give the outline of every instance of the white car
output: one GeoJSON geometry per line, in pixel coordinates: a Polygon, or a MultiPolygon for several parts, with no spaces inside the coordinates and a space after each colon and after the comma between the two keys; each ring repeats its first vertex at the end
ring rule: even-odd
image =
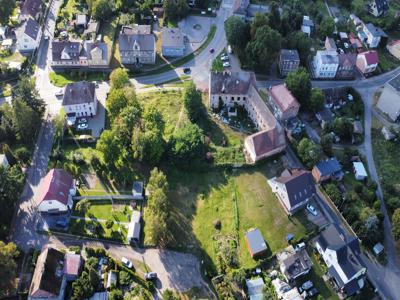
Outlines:
{"type": "Polygon", "coordinates": [[[132,269],[133,265],[133,263],[125,257],[122,257],[121,260],[122,264],[126,267],[130,269],[132,269]]]}
{"type": "Polygon", "coordinates": [[[311,204],[307,204],[306,208],[312,215],[317,216],[318,213],[315,207],[311,204]]]}
{"type": "Polygon", "coordinates": [[[152,280],[157,279],[157,273],[153,272],[148,272],[150,273],[145,273],[145,279],[148,280],[152,280]]]}
{"type": "Polygon", "coordinates": [[[77,127],[78,130],[83,130],[88,129],[88,124],[86,123],[82,123],[84,124],[79,124],[77,127]]]}
{"type": "Polygon", "coordinates": [[[230,63],[228,62],[224,62],[223,65],[223,67],[230,67],[230,63]]]}
{"type": "Polygon", "coordinates": [[[59,89],[55,94],[56,97],[60,97],[63,96],[64,92],[63,89],[59,89]]]}
{"type": "Polygon", "coordinates": [[[345,44],[343,44],[346,49],[350,48],[349,47],[349,44],[345,42],[343,43],[345,44]]]}
{"type": "Polygon", "coordinates": [[[222,57],[221,55],[221,60],[224,61],[229,61],[229,57],[227,55],[223,55],[222,57]]]}

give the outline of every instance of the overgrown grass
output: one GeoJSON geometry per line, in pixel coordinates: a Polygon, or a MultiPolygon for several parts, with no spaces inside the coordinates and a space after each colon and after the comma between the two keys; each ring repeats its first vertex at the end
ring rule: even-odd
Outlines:
{"type": "Polygon", "coordinates": [[[127,201],[118,201],[114,200],[114,206],[111,201],[105,200],[93,200],[89,202],[92,203],[91,204],[88,210],[82,213],[75,210],[72,213],[72,215],[82,217],[101,220],[111,220],[115,222],[129,222],[129,218],[131,214],[131,211],[128,205],[130,203],[127,201]]]}

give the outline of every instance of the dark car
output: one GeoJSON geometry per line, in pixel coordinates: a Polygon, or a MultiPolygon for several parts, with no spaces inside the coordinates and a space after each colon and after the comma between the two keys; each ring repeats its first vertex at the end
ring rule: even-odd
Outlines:
{"type": "Polygon", "coordinates": [[[66,228],[68,225],[68,220],[65,218],[61,219],[56,222],[56,227],[62,228],[66,228]]]}
{"type": "Polygon", "coordinates": [[[211,48],[210,51],[210,53],[214,53],[215,49],[213,48],[211,48]]]}
{"type": "Polygon", "coordinates": [[[189,68],[184,68],[183,70],[184,74],[190,74],[191,73],[191,69],[189,68]]]}
{"type": "Polygon", "coordinates": [[[307,292],[307,296],[310,297],[312,297],[318,294],[320,292],[315,288],[313,288],[307,292]]]}

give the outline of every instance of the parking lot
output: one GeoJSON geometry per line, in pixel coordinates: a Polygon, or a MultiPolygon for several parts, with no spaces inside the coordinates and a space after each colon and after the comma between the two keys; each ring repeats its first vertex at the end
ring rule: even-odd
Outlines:
{"type": "Polygon", "coordinates": [[[183,34],[187,37],[186,50],[186,55],[194,51],[199,48],[206,38],[210,30],[213,18],[198,16],[189,16],[178,23],[178,27],[182,30],[183,34]]]}

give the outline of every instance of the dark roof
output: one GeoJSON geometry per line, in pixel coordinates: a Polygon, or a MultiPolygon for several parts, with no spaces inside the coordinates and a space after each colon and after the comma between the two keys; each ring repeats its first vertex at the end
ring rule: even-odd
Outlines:
{"type": "Polygon", "coordinates": [[[97,42],[85,41],[84,48],[88,59],[92,59],[92,52],[90,51],[97,49],[97,48],[101,50],[102,55],[102,59],[108,60],[109,56],[109,51],[107,43],[101,42],[97,42]]]}
{"type": "MultiPolygon", "coordinates": [[[[329,249],[335,251],[336,253],[338,263],[342,270],[345,274],[348,279],[352,277],[363,267],[359,262],[356,256],[360,255],[360,246],[357,237],[353,236],[349,236],[344,232],[335,224],[331,224],[318,236],[316,240],[323,250],[329,249]]],[[[336,270],[329,270],[332,276],[336,277],[337,276],[340,278],[336,270]]],[[[342,280],[337,278],[338,284],[344,284],[342,280]]]]}
{"type": "Polygon", "coordinates": [[[384,12],[388,10],[389,10],[389,0],[375,0],[376,5],[379,13],[384,12]]]}
{"type": "Polygon", "coordinates": [[[341,171],[342,169],[342,167],[335,157],[331,157],[333,158],[327,159],[316,164],[315,167],[316,168],[320,171],[322,177],[323,176],[324,176],[336,173],[341,171]]]}
{"type": "Polygon", "coordinates": [[[280,55],[281,59],[286,60],[294,60],[298,61],[300,60],[299,55],[297,50],[293,49],[282,49],[280,55]]]}
{"type": "Polygon", "coordinates": [[[82,48],[81,43],[79,42],[65,41],[53,41],[52,44],[52,60],[54,61],[65,60],[79,60],[79,56],[81,56],[82,48]]]}
{"type": "Polygon", "coordinates": [[[120,34],[119,39],[119,50],[122,51],[132,51],[134,46],[135,42],[139,45],[141,51],[154,51],[155,47],[155,38],[153,34],[120,34]]]}
{"type": "Polygon", "coordinates": [[[289,202],[292,207],[302,202],[308,198],[312,195],[315,194],[316,190],[314,182],[310,171],[296,169],[288,172],[284,172],[281,176],[276,179],[276,181],[285,185],[288,196],[289,202]]]}
{"type": "Polygon", "coordinates": [[[21,10],[21,14],[25,15],[29,15],[33,17],[37,17],[35,16],[41,11],[42,1],[43,0],[25,0],[25,1],[22,6],[21,10]]]}
{"type": "Polygon", "coordinates": [[[301,274],[308,271],[312,266],[312,262],[306,250],[302,249],[301,251],[296,252],[292,255],[282,261],[282,263],[285,267],[285,272],[284,270],[285,275],[288,280],[294,279],[300,275],[301,274]]]}
{"type": "Polygon", "coordinates": [[[34,40],[36,40],[39,32],[40,30],[40,26],[38,23],[38,22],[31,18],[30,18],[25,22],[24,27],[24,33],[30,37],[34,40]]]}
{"type": "Polygon", "coordinates": [[[64,254],[61,252],[53,248],[44,248],[37,261],[30,289],[30,295],[40,298],[46,296],[50,299],[49,294],[54,295],[59,295],[63,277],[63,268],[64,254]]]}
{"type": "Polygon", "coordinates": [[[72,105],[76,104],[89,103],[94,101],[95,91],[95,83],[91,82],[82,81],[80,82],[70,83],[66,85],[63,100],[62,105],[72,105]]]}
{"type": "Polygon", "coordinates": [[[265,241],[259,229],[255,228],[246,232],[245,235],[247,241],[253,255],[264,251],[267,250],[267,246],[265,241]]]}
{"type": "Polygon", "coordinates": [[[227,93],[225,94],[243,95],[247,94],[251,83],[255,80],[254,73],[248,72],[211,72],[210,81],[210,94],[220,94],[227,93]]]}
{"type": "Polygon", "coordinates": [[[387,34],[379,27],[375,26],[371,23],[366,23],[365,26],[371,34],[375,37],[387,37],[387,34]]]}
{"type": "Polygon", "coordinates": [[[339,61],[339,65],[340,67],[347,66],[353,66],[353,68],[356,64],[357,56],[357,54],[353,53],[344,53],[338,55],[339,61]]]}
{"type": "Polygon", "coordinates": [[[335,119],[334,118],[332,111],[330,109],[326,109],[326,108],[316,113],[316,116],[318,120],[322,122],[322,121],[327,122],[331,122],[335,119]]]}

